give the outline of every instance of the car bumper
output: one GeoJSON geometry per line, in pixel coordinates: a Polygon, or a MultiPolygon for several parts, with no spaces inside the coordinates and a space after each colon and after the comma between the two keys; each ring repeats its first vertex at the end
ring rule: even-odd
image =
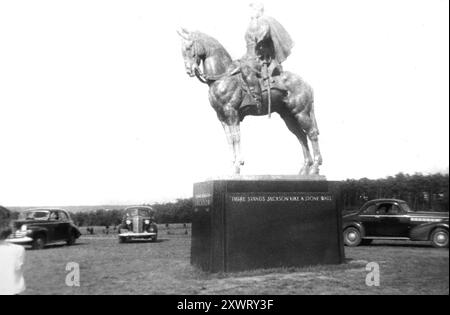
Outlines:
{"type": "Polygon", "coordinates": [[[138,233],[126,232],[128,233],[123,233],[119,234],[119,237],[134,238],[149,238],[157,236],[157,233],[151,232],[153,233],[138,233]]]}
{"type": "Polygon", "coordinates": [[[19,244],[29,244],[33,242],[33,239],[29,237],[23,237],[19,238],[15,238],[7,239],[4,241],[8,243],[19,244]]]}

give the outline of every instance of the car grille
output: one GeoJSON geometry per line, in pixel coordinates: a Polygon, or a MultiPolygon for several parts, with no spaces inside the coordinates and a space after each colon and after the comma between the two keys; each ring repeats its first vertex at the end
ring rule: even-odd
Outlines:
{"type": "Polygon", "coordinates": [[[143,220],[139,217],[134,217],[133,220],[133,232],[136,233],[142,233],[143,231],[143,220]]]}
{"type": "Polygon", "coordinates": [[[18,231],[13,232],[8,238],[11,239],[18,238],[22,238],[26,236],[26,232],[18,231]]]}

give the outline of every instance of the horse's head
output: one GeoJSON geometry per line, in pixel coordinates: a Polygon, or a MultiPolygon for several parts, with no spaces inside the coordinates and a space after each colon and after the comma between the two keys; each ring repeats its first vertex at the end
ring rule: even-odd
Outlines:
{"type": "Polygon", "coordinates": [[[222,45],[217,40],[210,36],[200,32],[190,32],[185,29],[181,28],[178,33],[182,39],[182,53],[185,65],[186,73],[191,77],[197,77],[202,83],[208,83],[212,77],[216,77],[224,74],[232,63],[231,57],[222,45]],[[202,65],[202,69],[200,69],[200,65],[202,65]]]}
{"type": "Polygon", "coordinates": [[[191,77],[194,77],[199,69],[200,64],[204,56],[202,56],[202,48],[198,40],[194,34],[190,32],[183,28],[176,31],[180,36],[182,40],[182,55],[184,60],[186,73],[191,77]]]}

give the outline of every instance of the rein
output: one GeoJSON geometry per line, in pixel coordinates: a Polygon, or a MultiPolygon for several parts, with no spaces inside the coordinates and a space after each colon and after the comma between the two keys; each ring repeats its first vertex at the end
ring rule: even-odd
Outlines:
{"type": "Polygon", "coordinates": [[[195,75],[200,82],[206,84],[208,84],[212,82],[217,81],[226,76],[233,76],[240,73],[241,72],[240,69],[225,72],[224,74],[212,76],[208,76],[202,73],[202,72],[197,66],[194,71],[195,75]]]}
{"type": "Polygon", "coordinates": [[[195,73],[195,75],[200,82],[205,84],[209,84],[209,81],[203,73],[201,73],[201,71],[197,66],[194,71],[195,73]]]}
{"type": "MultiPolygon", "coordinates": [[[[219,75],[213,75],[215,76],[209,75],[209,76],[204,74],[199,68],[200,67],[195,67],[194,73],[197,78],[201,83],[208,84],[211,82],[217,81],[226,76],[233,76],[238,74],[241,73],[241,63],[239,60],[239,66],[231,70],[219,75]]],[[[262,71],[260,71],[252,67],[249,67],[250,70],[258,75],[262,75],[262,71]]]]}

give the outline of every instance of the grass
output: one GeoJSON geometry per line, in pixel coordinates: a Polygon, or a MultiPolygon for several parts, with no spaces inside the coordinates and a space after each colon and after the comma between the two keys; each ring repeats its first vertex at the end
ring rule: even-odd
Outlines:
{"type": "Polygon", "coordinates": [[[376,243],[370,247],[346,248],[347,261],[344,265],[261,270],[228,274],[208,274],[194,268],[189,264],[190,254],[190,236],[181,234],[177,235],[162,233],[160,241],[156,243],[137,242],[128,244],[119,244],[114,235],[83,236],[75,247],[54,246],[41,251],[27,251],[25,274],[27,285],[26,294],[211,294],[387,294],[449,294],[449,249],[439,250],[424,244],[398,243],[376,243]],[[81,287],[69,287],[65,285],[66,272],[65,267],[68,262],[79,262],[81,271],[81,287]],[[376,262],[380,263],[381,283],[380,287],[366,287],[365,280],[367,273],[365,267],[368,262],[376,262]]]}

